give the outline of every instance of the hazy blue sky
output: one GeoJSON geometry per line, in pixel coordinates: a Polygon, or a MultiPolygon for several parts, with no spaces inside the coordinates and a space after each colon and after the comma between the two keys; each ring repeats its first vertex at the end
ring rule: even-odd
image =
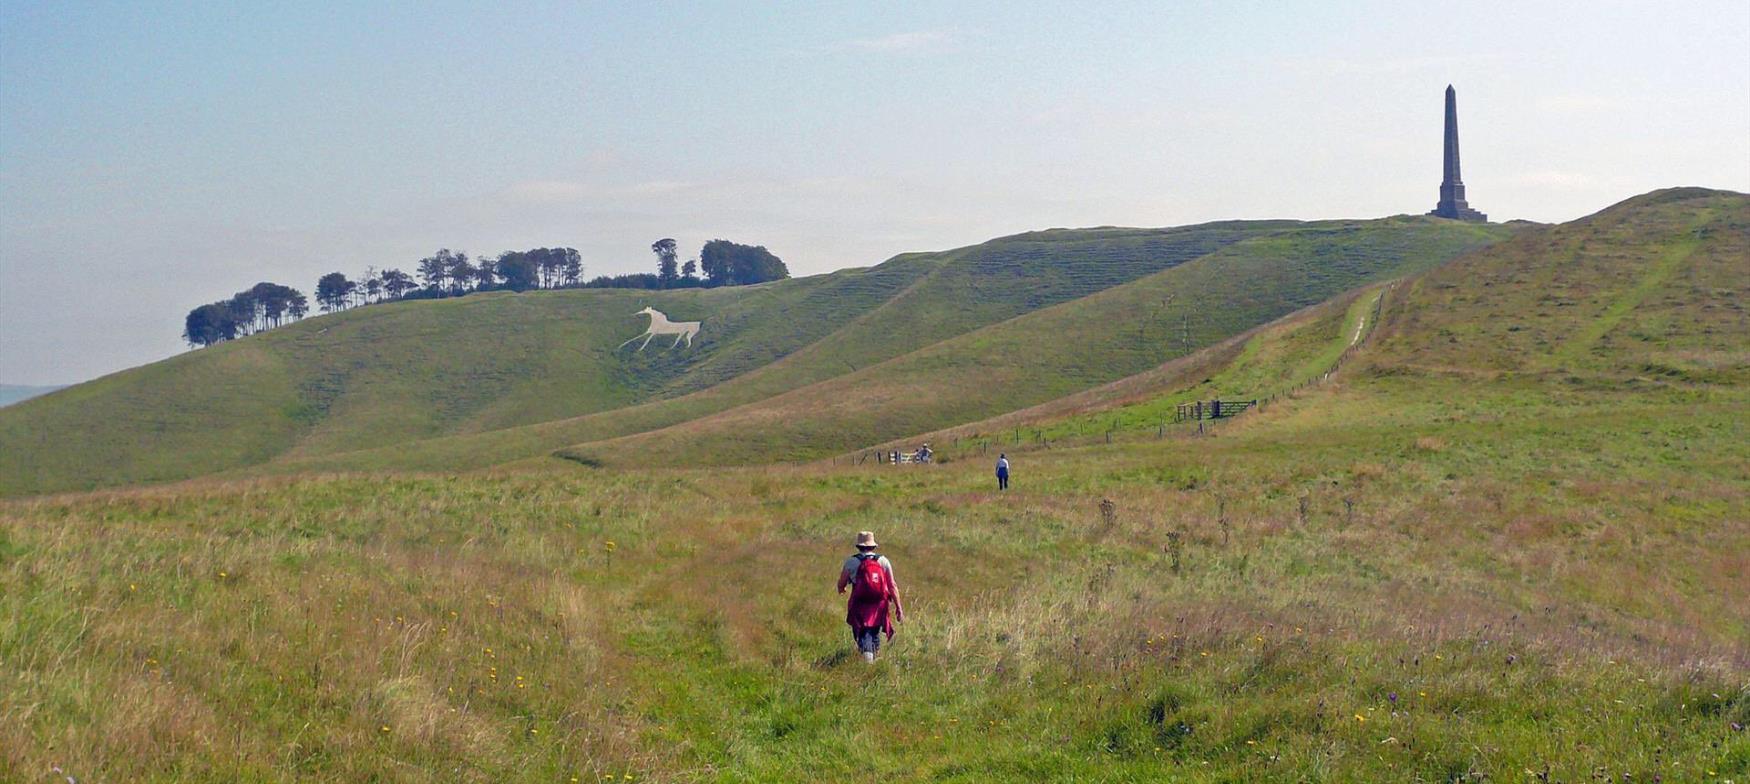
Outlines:
{"type": "Polygon", "coordinates": [[[1466,179],[1472,203],[1495,219],[1568,220],[1653,188],[1691,184],[1750,191],[1750,1],[1711,3],[1359,3],[1045,3],[716,4],[588,3],[516,4],[26,3],[0,1],[0,383],[75,382],[177,352],[185,311],[267,278],[310,291],[320,273],[411,264],[443,245],[478,253],[553,244],[580,248],[590,275],[650,269],[649,242],[674,235],[688,252],[714,236],[769,246],[799,275],[873,264],[901,251],[948,248],[1033,228],[1111,224],[1161,226],[1228,218],[1373,217],[1432,209],[1439,179],[1442,89],[1458,86],[1466,179]]]}

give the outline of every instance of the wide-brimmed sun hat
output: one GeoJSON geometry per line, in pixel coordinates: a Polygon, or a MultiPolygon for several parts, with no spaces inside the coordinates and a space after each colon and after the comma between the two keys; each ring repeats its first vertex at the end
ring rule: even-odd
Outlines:
{"type": "Polygon", "coordinates": [[[857,534],[856,541],[856,546],[860,548],[865,547],[874,548],[879,546],[872,531],[862,531],[857,534]]]}

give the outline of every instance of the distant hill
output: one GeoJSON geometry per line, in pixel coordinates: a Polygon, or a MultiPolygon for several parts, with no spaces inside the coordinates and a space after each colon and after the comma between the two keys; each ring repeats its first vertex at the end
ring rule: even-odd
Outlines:
{"type": "Polygon", "coordinates": [[[0,406],[5,406],[45,394],[64,388],[64,385],[42,386],[0,384],[0,406]]]}
{"type": "Polygon", "coordinates": [[[1694,407],[1696,422],[1745,406],[1750,380],[1750,276],[1750,194],[1678,187],[1636,197],[1574,222],[1551,226],[1526,225],[1504,242],[1425,271],[1390,289],[1376,288],[1337,298],[1256,331],[1115,382],[998,416],[895,440],[882,446],[914,445],[918,440],[989,439],[1021,427],[1049,442],[1092,438],[1108,432],[1148,434],[1171,417],[1178,403],[1216,398],[1248,398],[1285,393],[1331,368],[1338,354],[1359,336],[1376,298],[1382,302],[1360,366],[1349,368],[1344,383],[1364,388],[1369,404],[1358,409],[1326,411],[1362,431],[1378,420],[1432,418],[1430,399],[1455,412],[1450,417],[1490,420],[1502,415],[1490,409],[1596,408],[1598,417],[1621,420],[1625,431],[1635,431],[1634,418],[1648,405],[1694,407]]]}
{"type": "Polygon", "coordinates": [[[1649,384],[1670,382],[1740,384],[1750,380],[1750,291],[1750,195],[1697,188],[1676,188],[1639,196],[1577,221],[1523,233],[1489,251],[1419,277],[1387,315],[1387,351],[1407,371],[1507,378],[1533,376],[1564,379],[1572,383],[1649,384]]]}
{"type": "Polygon", "coordinates": [[[958,335],[872,367],[682,425],[595,445],[574,446],[563,453],[596,462],[727,463],[811,458],[1034,405],[1145,370],[1367,283],[1424,270],[1504,236],[1503,228],[1419,218],[1400,218],[1377,221],[1312,223],[1285,228],[1238,242],[1188,263],[1089,296],[958,335]]]}
{"type": "MultiPolygon", "coordinates": [[[[373,306],[320,317],[112,375],[0,413],[0,495],[179,479],[241,469],[277,471],[390,467],[453,470],[547,455],[557,449],[649,432],[653,459],[715,463],[816,455],[1027,405],[1126,375],[1372,280],[1419,271],[1512,234],[1507,227],[1401,217],[1374,221],[1243,221],[1163,229],[1054,230],[1017,235],[951,251],[902,255],[878,266],[747,287],[658,292],[619,290],[501,293],[373,306]],[[706,325],[693,350],[615,348],[644,327],[634,312],[646,305],[706,325]],[[843,405],[872,395],[891,395],[861,417],[790,416],[789,406],[843,405]],[[669,429],[715,415],[687,433],[669,429]]],[[[629,444],[607,450],[608,459],[629,460],[629,444]]]]}

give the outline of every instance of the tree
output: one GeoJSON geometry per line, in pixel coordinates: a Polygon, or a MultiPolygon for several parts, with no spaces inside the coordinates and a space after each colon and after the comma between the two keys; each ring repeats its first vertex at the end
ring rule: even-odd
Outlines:
{"type": "Polygon", "coordinates": [[[440,250],[432,256],[424,258],[418,262],[418,273],[424,281],[425,286],[436,290],[441,293],[443,284],[449,275],[451,252],[446,248],[440,250]]]}
{"type": "Polygon", "coordinates": [[[407,292],[417,287],[414,281],[410,275],[395,268],[391,268],[383,271],[380,276],[385,294],[391,299],[399,299],[407,292]]]}
{"type": "Polygon", "coordinates": [[[246,290],[216,304],[224,308],[234,335],[246,336],[256,331],[261,314],[259,304],[256,300],[252,291],[246,290]]]}
{"type": "Polygon", "coordinates": [[[553,288],[565,263],[564,250],[560,249],[537,248],[529,252],[534,259],[540,271],[540,285],[545,288],[553,288]]]}
{"type": "Polygon", "coordinates": [[[478,292],[495,288],[497,281],[497,262],[492,258],[483,256],[476,259],[474,266],[474,272],[476,283],[475,287],[478,292]]]}
{"type": "Polygon", "coordinates": [[[355,283],[349,280],[340,272],[331,272],[321,277],[318,282],[316,292],[317,301],[326,313],[344,309],[356,287],[355,283]]]}
{"type": "Polygon", "coordinates": [[[192,347],[209,346],[235,336],[235,325],[231,318],[229,308],[219,302],[196,307],[187,314],[183,338],[192,347]]]}
{"type": "Polygon", "coordinates": [[[678,278],[677,269],[677,242],[671,238],[662,238],[651,245],[651,250],[658,258],[658,278],[664,288],[671,287],[678,278]]]}
{"type": "Polygon", "coordinates": [[[380,301],[383,289],[383,281],[379,274],[367,272],[367,277],[365,278],[364,285],[367,301],[374,302],[380,301]]]}
{"type": "Polygon", "coordinates": [[[515,251],[507,251],[499,256],[497,263],[497,272],[507,288],[520,292],[539,287],[539,267],[529,252],[515,251]]]}
{"type": "Polygon", "coordinates": [[[466,253],[458,252],[451,256],[447,273],[452,285],[452,291],[458,295],[467,291],[477,272],[474,266],[469,262],[469,258],[466,253]]]}
{"type": "Polygon", "coordinates": [[[698,278],[698,263],[697,259],[690,259],[681,266],[681,276],[683,280],[689,280],[696,281],[698,278]]]}
{"type": "Polygon", "coordinates": [[[261,282],[244,292],[240,292],[232,298],[230,307],[238,314],[249,314],[253,330],[257,331],[282,325],[289,314],[294,319],[302,317],[303,313],[293,313],[292,303],[303,300],[303,295],[295,289],[270,282],[261,282]]]}
{"type": "Polygon", "coordinates": [[[580,254],[575,249],[567,248],[565,252],[565,258],[562,271],[565,285],[570,286],[576,286],[580,284],[583,274],[583,267],[580,254]]]}
{"type": "Polygon", "coordinates": [[[700,253],[700,265],[713,286],[730,285],[746,285],[787,278],[789,274],[784,262],[762,246],[749,246],[718,239],[705,244],[700,253]]]}

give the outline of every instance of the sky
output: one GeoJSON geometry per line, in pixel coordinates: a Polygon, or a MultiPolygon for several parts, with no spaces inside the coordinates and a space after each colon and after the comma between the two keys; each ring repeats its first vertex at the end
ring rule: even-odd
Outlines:
{"type": "Polygon", "coordinates": [[[550,245],[579,248],[589,276],[653,270],[652,240],[674,236],[688,254],[713,237],[767,246],[800,275],[875,264],[901,252],[953,248],[1020,231],[1067,226],[1166,226],[1236,218],[1363,218],[1429,211],[1438,198],[1443,88],[1456,85],[1469,201],[1495,220],[1569,221],[1653,188],[1692,185],[1750,191],[1750,1],[1662,3],[1038,3],[1010,1],[941,3],[34,3],[0,0],[0,384],[58,384],[83,380],[181,352],[186,311],[268,279],[310,292],[321,273],[412,266],[442,246],[478,254],[550,245]]]}

